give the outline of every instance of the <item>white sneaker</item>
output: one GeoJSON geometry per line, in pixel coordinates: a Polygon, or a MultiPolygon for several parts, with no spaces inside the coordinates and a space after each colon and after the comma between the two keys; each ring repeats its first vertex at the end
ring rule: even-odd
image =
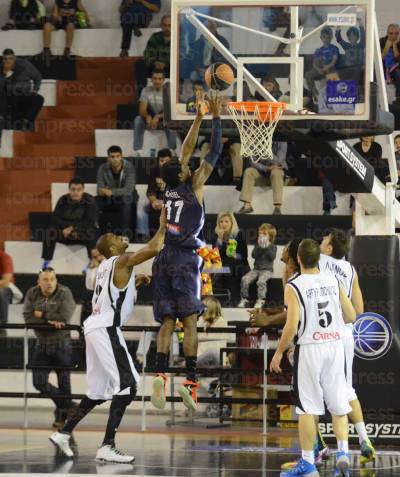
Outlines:
{"type": "Polygon", "coordinates": [[[245,308],[249,306],[249,301],[247,299],[243,298],[242,298],[237,306],[239,308],[245,308]]]}
{"type": "Polygon", "coordinates": [[[68,457],[73,457],[74,455],[69,443],[71,436],[71,435],[58,432],[54,432],[49,438],[49,439],[56,447],[68,457]]]}
{"type": "Polygon", "coordinates": [[[143,154],[146,152],[142,149],[138,150],[134,150],[134,156],[137,157],[142,157],[146,154],[143,154]]]}
{"type": "Polygon", "coordinates": [[[255,302],[254,308],[255,308],[259,309],[263,307],[265,303],[265,300],[263,299],[257,299],[256,304],[255,302]]]}
{"type": "Polygon", "coordinates": [[[110,445],[104,445],[98,449],[96,456],[96,460],[106,462],[124,463],[127,464],[133,462],[135,459],[135,457],[127,455],[115,448],[110,445]]]}

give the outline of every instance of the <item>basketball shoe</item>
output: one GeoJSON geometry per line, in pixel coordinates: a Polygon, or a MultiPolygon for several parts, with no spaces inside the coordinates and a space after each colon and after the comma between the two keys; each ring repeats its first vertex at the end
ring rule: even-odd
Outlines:
{"type": "Polygon", "coordinates": [[[178,392],[182,399],[184,404],[189,410],[196,411],[197,409],[197,389],[199,386],[199,384],[195,382],[187,380],[179,389],[178,392]]]}
{"type": "Polygon", "coordinates": [[[306,461],[302,458],[300,458],[295,467],[287,471],[281,472],[280,477],[321,477],[315,465],[310,463],[306,461]]]}
{"type": "Polygon", "coordinates": [[[374,448],[372,444],[369,439],[367,439],[362,441],[361,446],[361,454],[360,463],[361,465],[365,465],[366,463],[375,461],[376,457],[376,453],[374,448]]]}
{"type": "Polygon", "coordinates": [[[159,373],[153,380],[153,392],[151,397],[151,401],[154,407],[158,409],[164,409],[166,404],[166,387],[167,377],[164,373],[159,373]]]}
{"type": "Polygon", "coordinates": [[[349,454],[345,452],[341,451],[342,452],[337,452],[336,457],[336,475],[342,477],[346,477],[348,473],[350,464],[349,458],[349,454]]]}
{"type": "Polygon", "coordinates": [[[95,461],[106,462],[122,463],[126,464],[131,463],[135,460],[135,457],[127,455],[121,451],[116,449],[115,445],[102,445],[97,451],[95,461]]]}
{"type": "Polygon", "coordinates": [[[49,438],[50,441],[65,455],[70,458],[74,456],[74,452],[72,450],[70,446],[70,443],[71,435],[69,434],[58,432],[54,432],[49,438]]]}

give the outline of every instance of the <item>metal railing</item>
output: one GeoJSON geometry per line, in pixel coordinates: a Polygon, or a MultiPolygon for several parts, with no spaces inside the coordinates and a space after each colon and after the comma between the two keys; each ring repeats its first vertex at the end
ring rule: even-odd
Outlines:
{"type": "MultiPolygon", "coordinates": [[[[252,352],[262,352],[263,358],[263,366],[259,368],[244,368],[220,366],[201,368],[197,368],[197,373],[203,377],[212,376],[219,376],[220,382],[224,382],[224,375],[235,375],[242,376],[252,374],[258,376],[262,375],[262,385],[263,394],[262,398],[236,398],[223,395],[223,384],[220,388],[220,397],[198,397],[199,403],[209,403],[218,404],[220,409],[220,423],[229,418],[222,417],[222,407],[226,404],[262,404],[262,412],[263,434],[266,434],[267,426],[268,405],[277,404],[291,404],[290,399],[271,399],[267,397],[269,387],[276,389],[277,385],[268,385],[268,352],[271,348],[267,330],[262,330],[261,348],[245,348],[241,347],[225,348],[221,351],[221,359],[224,352],[233,351],[252,352]]],[[[42,398],[51,398],[50,394],[28,392],[28,371],[35,369],[42,369],[58,371],[85,372],[85,368],[77,366],[46,366],[29,364],[29,330],[56,331],[77,331],[79,335],[79,340],[83,340],[83,327],[76,325],[67,325],[59,330],[50,325],[26,324],[0,324],[0,329],[24,330],[23,343],[23,365],[0,365],[0,370],[23,370],[23,392],[0,392],[0,398],[23,398],[23,427],[28,429],[28,399],[42,398]]],[[[146,403],[150,401],[150,396],[145,395],[146,378],[151,374],[156,373],[156,368],[147,366],[147,353],[144,353],[141,373],[142,383],[142,395],[136,395],[134,401],[142,402],[141,421],[141,430],[146,431],[146,418],[147,414],[146,403]]],[[[186,373],[186,368],[175,366],[171,361],[167,372],[171,375],[170,384],[170,394],[166,399],[171,405],[171,423],[175,424],[175,402],[181,402],[181,397],[175,397],[175,377],[186,373]]],[[[146,341],[146,333],[158,332],[160,326],[125,326],[121,328],[123,332],[140,332],[145,343],[146,341]]],[[[238,327],[226,327],[222,328],[208,328],[206,333],[227,334],[236,334],[243,333],[243,329],[238,327]]],[[[57,394],[57,398],[64,399],[82,399],[85,395],[71,393],[67,395],[57,394]]],[[[204,328],[198,328],[198,332],[204,332],[204,328]]],[[[284,384],[285,389],[290,387],[284,384]]],[[[291,370],[285,370],[290,374],[291,370]]]]}

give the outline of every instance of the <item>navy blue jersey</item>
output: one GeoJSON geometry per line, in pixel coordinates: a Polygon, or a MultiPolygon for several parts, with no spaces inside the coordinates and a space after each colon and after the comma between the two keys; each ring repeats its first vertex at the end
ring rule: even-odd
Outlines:
{"type": "Polygon", "coordinates": [[[193,190],[192,181],[188,180],[187,182],[181,184],[175,188],[166,187],[164,199],[167,217],[167,228],[165,244],[194,250],[204,246],[203,229],[205,218],[204,204],[200,204],[193,190]]]}

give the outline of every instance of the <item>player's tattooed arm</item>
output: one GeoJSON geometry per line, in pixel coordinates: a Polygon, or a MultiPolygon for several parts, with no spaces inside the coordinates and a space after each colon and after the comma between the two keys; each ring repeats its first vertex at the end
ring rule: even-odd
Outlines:
{"type": "Polygon", "coordinates": [[[289,347],[296,335],[300,318],[300,312],[299,303],[294,291],[290,285],[286,285],[284,295],[285,303],[287,307],[287,316],[285,325],[276,351],[270,365],[270,371],[278,373],[282,371],[280,364],[285,350],[289,347]]]}
{"type": "Polygon", "coordinates": [[[347,296],[342,286],[339,287],[340,293],[340,300],[343,313],[343,318],[346,324],[347,323],[351,323],[355,321],[356,317],[356,312],[350,300],[347,296]]]}
{"type": "Polygon", "coordinates": [[[200,127],[203,119],[207,111],[207,105],[202,97],[198,94],[196,97],[196,116],[190,129],[182,145],[180,160],[181,163],[187,165],[189,162],[192,156],[198,140],[199,132],[200,127]]]}
{"type": "Polygon", "coordinates": [[[134,253],[126,253],[120,256],[118,260],[118,267],[122,267],[131,268],[140,264],[156,256],[161,250],[163,248],[166,230],[166,215],[164,207],[161,212],[160,219],[160,226],[157,232],[151,240],[141,249],[134,253]]]}
{"type": "MultiPolygon", "coordinates": [[[[199,168],[195,172],[193,178],[193,189],[198,193],[202,188],[210,176],[220,155],[222,139],[222,129],[220,116],[221,108],[221,98],[217,95],[208,96],[208,108],[212,115],[212,131],[210,149],[204,159],[201,163],[199,168]]],[[[198,197],[201,202],[203,197],[198,197]]]]}

